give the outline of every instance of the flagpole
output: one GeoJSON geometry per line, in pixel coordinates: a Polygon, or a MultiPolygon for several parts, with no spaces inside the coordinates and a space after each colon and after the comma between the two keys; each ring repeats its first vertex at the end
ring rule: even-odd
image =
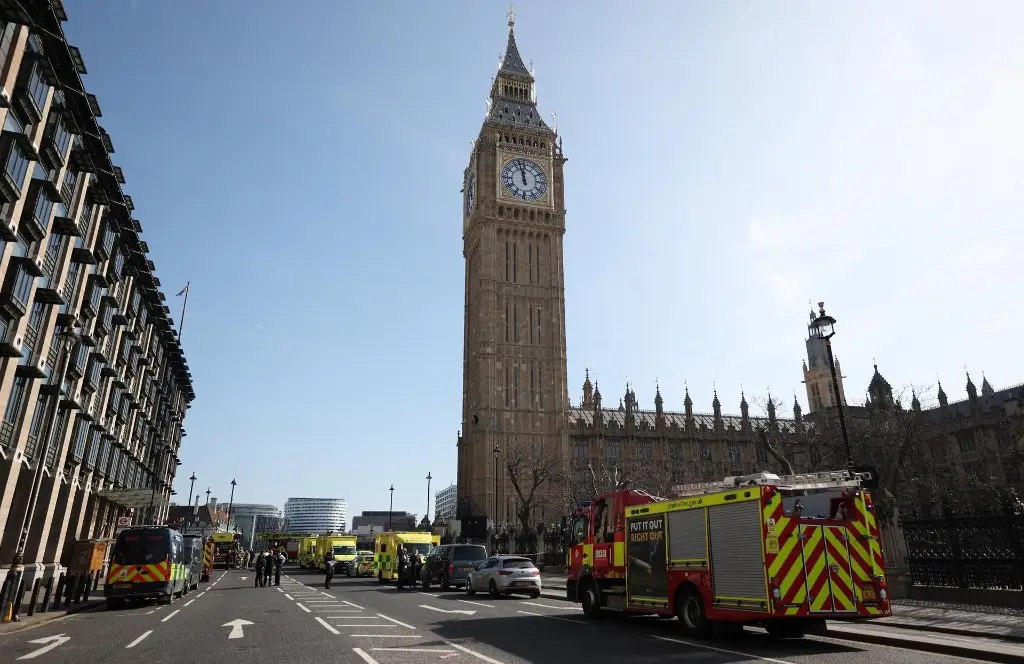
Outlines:
{"type": "Polygon", "coordinates": [[[183,335],[183,330],[185,318],[187,303],[188,296],[189,292],[190,282],[187,282],[186,286],[184,290],[184,299],[183,304],[182,311],[179,323],[179,330],[178,337],[180,342],[183,335]]]}

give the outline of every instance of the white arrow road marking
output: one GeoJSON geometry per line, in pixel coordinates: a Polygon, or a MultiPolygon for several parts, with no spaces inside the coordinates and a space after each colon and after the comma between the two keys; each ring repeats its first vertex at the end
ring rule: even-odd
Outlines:
{"type": "Polygon", "coordinates": [[[125,647],[126,649],[133,648],[140,643],[145,639],[151,634],[153,633],[153,630],[148,630],[125,647]]]}
{"type": "Polygon", "coordinates": [[[43,645],[43,647],[23,656],[17,659],[22,660],[33,659],[50,651],[69,641],[70,637],[65,636],[64,633],[28,641],[29,644],[43,645]]]}
{"type": "Polygon", "coordinates": [[[222,627],[231,627],[231,631],[229,632],[228,639],[238,639],[243,638],[244,634],[243,630],[243,626],[248,625],[252,625],[255,623],[242,619],[235,619],[235,620],[224,624],[222,627]]]}
{"type": "Polygon", "coordinates": [[[429,605],[418,605],[422,608],[425,608],[439,612],[450,614],[456,614],[473,615],[477,612],[474,610],[449,610],[436,607],[429,605]]]}

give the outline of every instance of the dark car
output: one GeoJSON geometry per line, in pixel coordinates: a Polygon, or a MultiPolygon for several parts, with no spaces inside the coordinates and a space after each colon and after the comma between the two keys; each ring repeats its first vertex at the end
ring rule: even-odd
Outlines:
{"type": "Polygon", "coordinates": [[[449,544],[436,547],[429,552],[423,566],[422,580],[424,590],[434,583],[439,584],[442,590],[447,590],[451,587],[464,587],[467,583],[468,576],[478,562],[487,559],[487,551],[485,546],[474,544],[449,544]]]}

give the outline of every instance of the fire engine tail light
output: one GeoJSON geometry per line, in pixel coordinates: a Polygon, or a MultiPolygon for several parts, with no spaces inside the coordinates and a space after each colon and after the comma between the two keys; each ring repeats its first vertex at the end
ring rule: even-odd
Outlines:
{"type": "Polygon", "coordinates": [[[780,590],[775,579],[773,577],[770,581],[771,585],[773,599],[777,601],[782,599],[781,591],[780,590]]]}
{"type": "Polygon", "coordinates": [[[454,571],[454,566],[450,564],[448,567],[448,571],[449,573],[453,573],[454,571]]]}

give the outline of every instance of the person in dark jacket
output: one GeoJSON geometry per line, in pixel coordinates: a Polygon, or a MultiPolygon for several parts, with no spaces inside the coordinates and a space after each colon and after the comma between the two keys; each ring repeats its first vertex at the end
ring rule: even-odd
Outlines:
{"type": "Polygon", "coordinates": [[[264,581],[264,586],[268,587],[270,586],[274,567],[273,556],[271,550],[264,553],[265,564],[264,573],[265,574],[264,581]]]}
{"type": "Polygon", "coordinates": [[[255,561],[255,587],[262,587],[264,584],[264,573],[265,557],[262,555],[257,555],[255,561]]]}
{"type": "Polygon", "coordinates": [[[278,551],[276,555],[274,556],[275,586],[280,586],[281,573],[282,567],[286,557],[283,551],[278,551]]]}

